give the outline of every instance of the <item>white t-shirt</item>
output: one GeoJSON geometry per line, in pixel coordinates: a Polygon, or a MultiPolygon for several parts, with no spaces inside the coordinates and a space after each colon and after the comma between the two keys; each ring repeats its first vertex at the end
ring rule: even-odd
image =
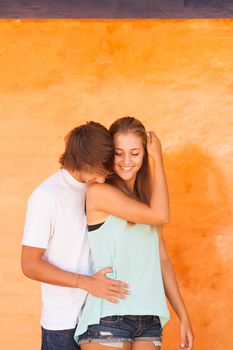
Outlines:
{"type": "MultiPolygon", "coordinates": [[[[91,260],[89,247],[86,232],[86,220],[84,207],[85,197],[87,186],[75,180],[68,171],[62,169],[51,176],[35,189],[29,199],[23,240],[21,244],[34,247],[45,248],[44,259],[64,270],[87,275],[91,273],[91,260]]],[[[79,314],[84,303],[87,294],[83,289],[64,287],[42,283],[42,307],[41,325],[46,329],[55,330],[70,329],[76,326],[79,314]]]]}

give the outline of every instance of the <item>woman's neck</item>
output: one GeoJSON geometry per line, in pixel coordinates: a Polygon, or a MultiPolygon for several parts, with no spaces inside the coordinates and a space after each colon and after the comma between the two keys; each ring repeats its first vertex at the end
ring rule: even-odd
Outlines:
{"type": "Polygon", "coordinates": [[[134,189],[135,179],[136,178],[124,181],[127,187],[130,191],[130,192],[134,193],[134,189]]]}

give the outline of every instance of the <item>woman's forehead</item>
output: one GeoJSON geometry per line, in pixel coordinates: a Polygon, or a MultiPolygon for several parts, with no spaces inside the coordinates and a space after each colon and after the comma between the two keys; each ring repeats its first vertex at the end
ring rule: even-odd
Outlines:
{"type": "Polygon", "coordinates": [[[142,148],[142,140],[139,136],[134,134],[135,133],[119,133],[114,136],[114,144],[115,148],[128,149],[138,149],[142,148]]]}

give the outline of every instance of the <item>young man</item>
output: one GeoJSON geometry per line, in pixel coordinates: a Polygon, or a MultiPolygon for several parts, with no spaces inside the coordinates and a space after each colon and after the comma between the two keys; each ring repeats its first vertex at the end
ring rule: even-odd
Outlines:
{"type": "Polygon", "coordinates": [[[56,350],[63,349],[70,350],[79,349],[73,337],[78,318],[88,292],[97,297],[105,298],[111,302],[116,302],[118,298],[124,298],[127,293],[127,287],[125,283],[107,278],[105,274],[112,270],[108,267],[91,276],[91,260],[86,233],[85,206],[85,195],[88,183],[96,182],[103,183],[107,174],[112,170],[114,151],[112,139],[107,129],[99,123],[90,122],[74,129],[67,135],[65,151],[60,159],[61,169],[47,179],[35,189],[29,199],[23,240],[22,255],[22,271],[28,277],[42,282],[42,300],[43,304],[41,320],[42,330],[42,350],[56,350]]]}

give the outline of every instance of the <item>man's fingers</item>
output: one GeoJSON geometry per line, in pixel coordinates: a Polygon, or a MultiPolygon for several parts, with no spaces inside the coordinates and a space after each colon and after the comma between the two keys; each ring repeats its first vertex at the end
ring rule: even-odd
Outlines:
{"type": "Polygon", "coordinates": [[[102,274],[103,275],[108,274],[106,273],[111,273],[112,272],[112,268],[108,267],[104,268],[98,271],[98,273],[102,274]]]}
{"type": "Polygon", "coordinates": [[[108,301],[116,304],[120,302],[116,299],[110,296],[108,296],[104,298],[108,301]]]}
{"type": "Polygon", "coordinates": [[[127,284],[121,281],[117,280],[111,280],[111,282],[112,286],[124,288],[128,289],[129,287],[127,284]]]}
{"type": "Polygon", "coordinates": [[[128,295],[129,293],[130,292],[126,289],[120,287],[112,286],[111,289],[111,291],[118,292],[116,293],[128,295]]]}
{"type": "Polygon", "coordinates": [[[126,299],[126,295],[125,295],[121,293],[110,290],[108,293],[108,295],[112,297],[113,295],[115,298],[126,299]]]}

